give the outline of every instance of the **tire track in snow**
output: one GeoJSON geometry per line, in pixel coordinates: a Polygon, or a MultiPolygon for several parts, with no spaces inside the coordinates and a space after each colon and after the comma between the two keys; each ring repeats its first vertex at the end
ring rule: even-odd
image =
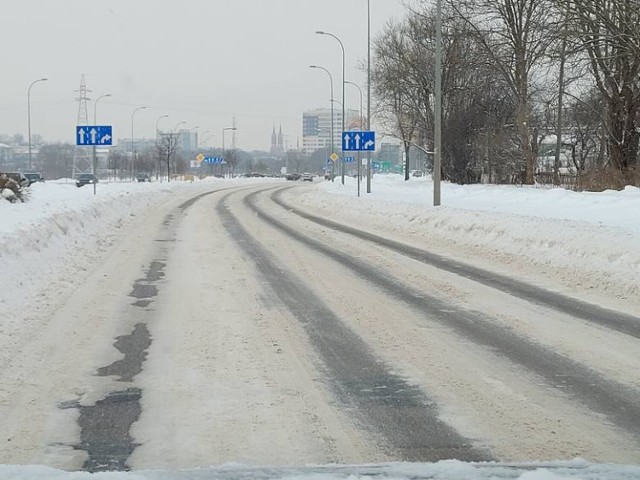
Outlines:
{"type": "Polygon", "coordinates": [[[381,439],[382,447],[396,453],[404,461],[434,461],[453,458],[467,461],[490,460],[488,454],[473,447],[470,441],[460,435],[451,427],[439,419],[437,405],[420,390],[392,372],[389,366],[376,357],[364,341],[351,330],[306,286],[303,280],[283,268],[269,251],[239,222],[228,208],[225,201],[231,194],[226,194],[218,203],[217,212],[229,234],[240,248],[252,258],[260,272],[276,295],[300,322],[305,330],[311,343],[323,361],[324,378],[343,408],[363,427],[381,439]]]}
{"type": "Polygon", "coordinates": [[[298,209],[282,200],[282,192],[293,187],[284,187],[269,195],[272,201],[289,212],[317,224],[387,248],[395,252],[434,267],[466,278],[535,304],[540,305],[591,323],[640,339],[640,318],[583,301],[508,277],[438,255],[434,253],[320,217],[298,209]]]}
{"type": "Polygon", "coordinates": [[[269,213],[256,203],[256,197],[265,191],[255,191],[245,197],[244,204],[266,222],[306,246],[336,261],[362,278],[379,286],[381,290],[424,315],[427,322],[436,322],[450,328],[469,341],[488,348],[512,362],[542,377],[549,386],[557,389],[594,411],[604,415],[616,426],[640,439],[640,395],[637,390],[608,379],[589,368],[548,348],[529,341],[497,325],[481,313],[458,308],[390,277],[384,272],[349,255],[338,252],[332,247],[301,233],[269,213]]]}

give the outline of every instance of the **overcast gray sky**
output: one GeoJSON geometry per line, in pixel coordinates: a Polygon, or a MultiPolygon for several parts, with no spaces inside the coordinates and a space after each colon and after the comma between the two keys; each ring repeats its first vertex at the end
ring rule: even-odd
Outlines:
{"type": "MultiPolygon", "coordinates": [[[[238,128],[238,147],[246,149],[269,149],[272,125],[281,125],[291,147],[301,135],[301,117],[304,110],[329,105],[329,78],[321,71],[308,69],[309,64],[323,65],[334,74],[335,97],[340,99],[341,57],[339,44],[332,38],[314,34],[317,29],[337,34],[346,47],[347,79],[365,86],[366,74],[357,65],[366,60],[366,0],[27,0],[5,0],[0,8],[3,18],[0,38],[3,46],[0,100],[0,134],[27,133],[27,87],[36,78],[48,77],[48,82],[35,85],[32,90],[32,133],[42,134],[48,141],[73,141],[78,109],[74,91],[78,88],[81,74],[85,74],[91,99],[108,92],[113,96],[98,103],[98,124],[113,124],[116,138],[129,138],[133,108],[144,105],[149,108],[135,115],[135,137],[154,137],[156,120],[165,113],[171,116],[160,121],[161,129],[173,129],[178,122],[187,121],[187,127],[199,126],[200,134],[208,130],[215,136],[207,142],[220,146],[221,128],[230,126],[235,115],[238,128]]],[[[405,10],[400,0],[371,0],[372,36],[390,19],[402,16],[405,10]]],[[[347,87],[347,107],[358,108],[359,102],[355,88],[347,87]]],[[[93,117],[93,106],[89,103],[90,124],[93,117]]]]}

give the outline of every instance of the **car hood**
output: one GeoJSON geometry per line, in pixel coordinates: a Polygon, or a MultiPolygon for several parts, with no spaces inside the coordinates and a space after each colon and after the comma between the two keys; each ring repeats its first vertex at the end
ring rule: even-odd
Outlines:
{"type": "MultiPolygon", "coordinates": [[[[263,480],[289,479],[294,480],[377,480],[547,480],[577,479],[590,480],[625,480],[640,479],[640,466],[633,466],[606,464],[594,464],[577,460],[568,462],[530,463],[467,463],[456,461],[443,461],[431,464],[421,463],[403,463],[360,465],[337,465],[294,467],[252,467],[236,464],[227,464],[217,467],[187,470],[156,470],[115,473],[108,474],[108,480],[231,480],[240,479],[263,480]]],[[[104,477],[88,473],[65,472],[47,467],[35,466],[0,466],[0,478],[10,478],[18,480],[96,480],[104,477]]]]}

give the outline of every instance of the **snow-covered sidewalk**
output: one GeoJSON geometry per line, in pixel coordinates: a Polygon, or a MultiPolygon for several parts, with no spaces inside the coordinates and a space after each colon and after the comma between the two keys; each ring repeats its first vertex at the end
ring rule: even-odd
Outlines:
{"type": "Polygon", "coordinates": [[[637,305],[640,297],[640,188],[628,187],[623,191],[608,191],[600,193],[578,193],[566,190],[487,185],[462,186],[442,183],[442,207],[432,207],[433,189],[431,178],[413,178],[406,183],[400,175],[377,175],[374,179],[371,194],[366,194],[366,184],[361,185],[361,198],[356,198],[357,187],[355,179],[347,178],[344,187],[339,180],[320,183],[310,190],[294,191],[286,195],[297,206],[333,219],[380,232],[399,240],[507,273],[540,283],[549,282],[577,294],[587,291],[612,297],[614,304],[617,299],[628,299],[637,305]]]}

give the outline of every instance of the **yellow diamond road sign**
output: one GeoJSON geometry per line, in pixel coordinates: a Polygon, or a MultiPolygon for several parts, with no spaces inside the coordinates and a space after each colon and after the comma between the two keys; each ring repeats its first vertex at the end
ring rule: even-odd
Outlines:
{"type": "Polygon", "coordinates": [[[205,158],[205,156],[201,153],[197,155],[196,159],[200,164],[205,158]]]}
{"type": "Polygon", "coordinates": [[[334,162],[338,160],[339,158],[339,154],[338,156],[335,152],[331,154],[329,158],[334,162]]]}

